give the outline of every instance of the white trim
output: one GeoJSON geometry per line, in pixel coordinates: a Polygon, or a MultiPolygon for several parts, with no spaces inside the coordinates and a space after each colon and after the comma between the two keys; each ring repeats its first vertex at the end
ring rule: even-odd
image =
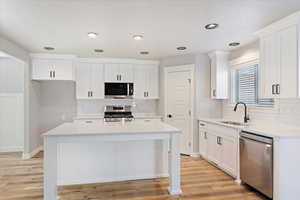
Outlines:
{"type": "MultiPolygon", "coordinates": [[[[164,91],[167,91],[167,72],[171,71],[174,72],[178,71],[177,72],[189,70],[191,73],[191,108],[190,106],[191,114],[190,139],[191,145],[189,151],[190,149],[190,152],[186,152],[190,155],[194,150],[194,122],[195,118],[194,117],[195,107],[194,103],[195,97],[195,86],[194,88],[195,80],[195,64],[187,64],[189,65],[185,65],[169,66],[164,68],[164,91]]],[[[167,103],[167,99],[165,94],[164,101],[164,109],[163,113],[164,113],[163,117],[163,121],[166,121],[166,117],[167,113],[166,114],[167,103]]]]}
{"type": "Polygon", "coordinates": [[[199,152],[193,152],[189,155],[192,157],[196,157],[194,158],[198,157],[201,157],[199,152]]]}
{"type": "Polygon", "coordinates": [[[0,147],[0,151],[1,153],[14,152],[23,152],[24,148],[21,146],[13,146],[9,147],[0,147]]]}
{"type": "Polygon", "coordinates": [[[33,157],[40,152],[43,151],[43,146],[39,146],[39,147],[33,150],[32,152],[28,153],[23,153],[23,159],[29,159],[33,157]]]}
{"type": "Polygon", "coordinates": [[[126,64],[142,64],[157,65],[161,62],[157,60],[147,60],[131,59],[113,58],[77,58],[76,61],[81,62],[85,62],[92,63],[90,62],[99,63],[107,64],[109,63],[126,64]]]}
{"type": "Polygon", "coordinates": [[[229,61],[230,66],[234,66],[245,65],[251,62],[258,62],[259,58],[259,52],[255,52],[255,53],[245,55],[229,61]]]}
{"type": "Polygon", "coordinates": [[[300,23],[300,11],[298,11],[278,21],[273,23],[258,31],[254,33],[257,36],[262,37],[269,34],[279,31],[293,25],[296,25],[300,23]]]}
{"type": "Polygon", "coordinates": [[[50,59],[74,59],[78,57],[76,55],[64,54],[54,54],[38,53],[31,53],[30,56],[32,58],[50,59]]]}
{"type": "Polygon", "coordinates": [[[150,174],[131,176],[118,177],[108,178],[101,178],[97,177],[91,178],[84,178],[84,180],[78,179],[73,179],[65,181],[61,181],[63,180],[59,179],[57,185],[60,186],[68,185],[73,184],[71,185],[84,184],[97,183],[102,182],[100,183],[109,182],[121,181],[136,180],[145,179],[164,178],[169,177],[169,174],[167,173],[162,173],[160,174],[150,174]]]}
{"type": "Polygon", "coordinates": [[[37,53],[33,53],[29,55],[32,58],[51,59],[74,59],[74,61],[79,62],[98,63],[104,63],[102,64],[109,63],[129,64],[142,64],[157,65],[161,62],[157,60],[151,60],[133,59],[113,58],[81,58],[75,55],[65,54],[51,54],[37,53]]]}

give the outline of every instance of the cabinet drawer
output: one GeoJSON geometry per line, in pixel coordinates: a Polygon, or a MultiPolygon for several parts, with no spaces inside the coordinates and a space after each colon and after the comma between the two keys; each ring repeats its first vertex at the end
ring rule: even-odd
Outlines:
{"type": "Polygon", "coordinates": [[[230,137],[237,138],[239,133],[238,129],[236,129],[220,125],[215,124],[202,121],[199,121],[199,129],[204,130],[208,130],[215,133],[216,134],[220,136],[230,137]]]}

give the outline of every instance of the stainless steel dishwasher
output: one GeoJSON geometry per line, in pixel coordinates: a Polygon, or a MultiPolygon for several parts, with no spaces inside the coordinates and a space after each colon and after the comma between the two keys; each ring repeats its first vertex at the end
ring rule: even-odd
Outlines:
{"type": "Polygon", "coordinates": [[[248,132],[242,131],[240,135],[240,175],[242,182],[247,184],[264,194],[271,199],[273,196],[273,139],[268,137],[261,136],[248,132]]]}

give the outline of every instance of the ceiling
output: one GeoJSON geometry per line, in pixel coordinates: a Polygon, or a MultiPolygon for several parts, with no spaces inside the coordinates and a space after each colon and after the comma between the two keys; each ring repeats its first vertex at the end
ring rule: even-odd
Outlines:
{"type": "Polygon", "coordinates": [[[197,52],[202,53],[208,52],[216,49],[221,50],[229,50],[228,43],[237,41],[246,44],[254,40],[253,33],[266,25],[300,9],[300,0],[294,0],[0,0],[0,35],[12,40],[31,52],[37,53],[46,52],[42,47],[49,46],[56,48],[51,53],[60,53],[73,54],[83,57],[107,57],[153,59],[197,52]],[[215,30],[205,30],[204,26],[209,23],[219,23],[219,28],[215,30]],[[100,35],[95,39],[87,38],[87,32],[96,32],[100,35]],[[131,37],[136,34],[144,35],[144,40],[136,41],[131,37]],[[179,46],[186,46],[187,50],[181,52],[175,49],[179,46]],[[139,51],[150,51],[149,55],[140,55],[139,51]],[[103,49],[104,53],[95,53],[93,49],[103,49]]]}

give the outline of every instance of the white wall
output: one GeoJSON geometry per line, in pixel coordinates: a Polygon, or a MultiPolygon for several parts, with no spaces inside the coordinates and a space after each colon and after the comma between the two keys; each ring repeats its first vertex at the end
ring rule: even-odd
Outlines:
{"type": "Polygon", "coordinates": [[[194,143],[193,147],[194,147],[193,151],[197,153],[199,148],[198,139],[198,125],[197,121],[198,117],[208,117],[215,118],[221,117],[222,113],[222,101],[216,100],[210,100],[210,66],[209,57],[205,54],[189,54],[185,55],[165,58],[161,59],[160,64],[160,94],[159,109],[159,113],[164,116],[164,68],[167,67],[184,65],[189,64],[195,64],[195,105],[194,128],[193,126],[194,132],[194,143]]]}
{"type": "Polygon", "coordinates": [[[24,124],[24,63],[16,59],[12,58],[0,58],[0,152],[11,152],[18,151],[22,152],[24,149],[24,137],[25,133],[24,124]]]}
{"type": "Polygon", "coordinates": [[[0,93],[23,93],[24,91],[24,63],[12,58],[0,58],[0,93]]]}
{"type": "Polygon", "coordinates": [[[25,154],[32,151],[40,145],[37,138],[41,137],[38,131],[38,123],[39,119],[38,110],[39,103],[38,95],[35,94],[38,89],[38,83],[31,82],[30,75],[31,75],[30,58],[28,52],[18,45],[8,40],[0,35],[0,51],[1,51],[15,58],[24,63],[24,123],[25,131],[24,152],[25,154]]]}
{"type": "MultiPolygon", "coordinates": [[[[250,107],[249,112],[250,118],[252,123],[261,123],[262,121],[266,122],[275,123],[273,122],[288,124],[292,126],[300,126],[300,99],[278,99],[280,100],[275,100],[275,104],[273,108],[255,107],[250,107]]],[[[259,42],[255,42],[250,44],[231,52],[230,59],[239,59],[243,57],[245,58],[250,57],[255,54],[259,54],[259,42]]],[[[238,109],[238,113],[233,111],[233,105],[230,106],[227,100],[223,102],[223,117],[232,119],[237,120],[243,120],[243,108],[238,109]]]]}

